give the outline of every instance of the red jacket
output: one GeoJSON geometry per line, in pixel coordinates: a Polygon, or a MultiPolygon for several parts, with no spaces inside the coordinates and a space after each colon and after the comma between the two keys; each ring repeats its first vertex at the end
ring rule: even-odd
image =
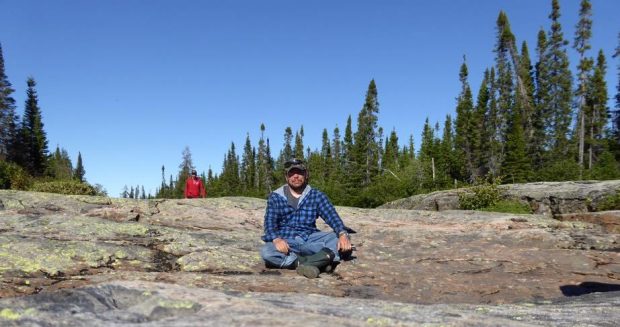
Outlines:
{"type": "Polygon", "coordinates": [[[206,197],[206,193],[204,185],[201,178],[199,177],[194,178],[190,177],[186,180],[186,185],[184,193],[185,198],[193,198],[202,197],[202,198],[206,197]]]}

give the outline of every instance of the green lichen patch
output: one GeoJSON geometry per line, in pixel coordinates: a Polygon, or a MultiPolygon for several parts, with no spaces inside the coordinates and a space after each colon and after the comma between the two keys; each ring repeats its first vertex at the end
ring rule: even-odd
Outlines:
{"type": "Polygon", "coordinates": [[[134,246],[129,247],[117,245],[75,241],[64,242],[52,240],[32,240],[15,237],[0,237],[0,275],[8,274],[22,276],[29,276],[41,274],[56,276],[63,274],[74,274],[85,268],[110,267],[126,262],[130,263],[141,262],[143,269],[147,269],[151,265],[148,261],[153,256],[151,250],[134,246]]]}
{"type": "Polygon", "coordinates": [[[219,248],[212,248],[206,251],[190,253],[178,259],[177,262],[182,271],[193,272],[197,271],[240,272],[253,272],[252,267],[258,264],[261,260],[258,252],[245,251],[230,247],[221,247],[219,248]]]}

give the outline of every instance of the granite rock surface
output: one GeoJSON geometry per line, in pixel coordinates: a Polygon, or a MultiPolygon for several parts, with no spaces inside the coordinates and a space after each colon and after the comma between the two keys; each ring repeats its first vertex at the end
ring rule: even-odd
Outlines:
{"type": "MultiPolygon", "coordinates": [[[[346,224],[358,232],[351,237],[356,249],[351,259],[340,264],[333,274],[322,274],[318,279],[306,279],[289,270],[266,269],[258,254],[265,204],[264,200],[240,197],[184,200],[133,200],[0,190],[0,325],[78,326],[89,320],[95,326],[143,323],[156,326],[217,325],[294,325],[302,319],[305,325],[321,325],[328,320],[348,325],[414,325],[418,324],[477,325],[612,325],[606,323],[620,320],[620,237],[616,229],[581,219],[556,219],[543,215],[519,215],[457,210],[427,211],[423,210],[336,208],[346,224]]],[[[327,230],[327,226],[319,222],[319,228],[327,230]]]]}

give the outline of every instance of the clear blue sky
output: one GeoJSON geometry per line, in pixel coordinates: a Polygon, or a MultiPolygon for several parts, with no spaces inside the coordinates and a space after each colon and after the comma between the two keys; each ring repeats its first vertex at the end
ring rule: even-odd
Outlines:
{"type": "MultiPolygon", "coordinates": [[[[13,84],[20,115],[23,110],[27,76],[35,77],[50,151],[59,145],[68,151],[75,165],[78,151],[82,152],[88,182],[102,184],[111,196],[118,196],[124,185],[142,185],[152,194],[161,181],[161,165],[166,165],[167,175],[177,172],[184,146],[190,147],[197,170],[220,172],[223,158],[232,141],[241,150],[247,133],[256,146],[263,122],[275,157],[282,147],[284,128],[304,126],[306,147],[319,148],[323,128],[344,130],[349,114],[355,123],[370,79],[376,79],[380,105],[379,123],[388,133],[395,128],[402,144],[413,133],[417,149],[425,117],[442,125],[447,114],[454,115],[459,87],[458,70],[466,54],[473,91],[477,93],[484,69],[494,64],[495,22],[500,10],[506,11],[519,45],[526,40],[534,61],[538,29],[550,29],[551,0],[410,0],[378,1],[356,0],[332,1],[248,0],[244,1],[80,0],[0,0],[0,36],[8,78],[13,84]]],[[[611,57],[618,43],[620,0],[592,0],[594,20],[591,57],[603,48],[608,60],[608,85],[611,98],[615,93],[618,60],[611,57]]],[[[580,0],[560,0],[564,35],[572,44],[580,0]]],[[[575,50],[569,48],[573,69],[577,62],[575,50]]]]}

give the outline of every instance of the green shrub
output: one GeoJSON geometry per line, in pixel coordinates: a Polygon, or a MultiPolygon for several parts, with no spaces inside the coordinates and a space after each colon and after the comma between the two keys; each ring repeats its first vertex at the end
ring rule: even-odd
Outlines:
{"type": "Polygon", "coordinates": [[[600,211],[619,210],[620,208],[620,193],[616,192],[615,194],[607,196],[598,202],[596,206],[596,211],[600,211]]]}
{"type": "Polygon", "coordinates": [[[469,189],[474,193],[464,192],[459,193],[459,200],[460,208],[466,210],[476,210],[491,207],[500,201],[501,195],[498,186],[500,182],[500,178],[496,178],[491,182],[484,180],[477,180],[474,186],[469,189]]]}
{"type": "Polygon", "coordinates": [[[531,208],[529,205],[518,201],[510,200],[501,200],[494,204],[485,208],[481,208],[480,211],[495,212],[505,213],[522,214],[532,214],[531,208]]]}
{"type": "Polygon", "coordinates": [[[80,182],[76,180],[54,180],[50,181],[41,181],[35,182],[29,190],[32,191],[42,192],[63,194],[72,195],[96,195],[97,193],[96,189],[89,184],[80,182]]]}
{"type": "Polygon", "coordinates": [[[26,190],[31,184],[31,178],[27,172],[20,166],[12,162],[0,161],[0,189],[5,189],[26,190]]]}

